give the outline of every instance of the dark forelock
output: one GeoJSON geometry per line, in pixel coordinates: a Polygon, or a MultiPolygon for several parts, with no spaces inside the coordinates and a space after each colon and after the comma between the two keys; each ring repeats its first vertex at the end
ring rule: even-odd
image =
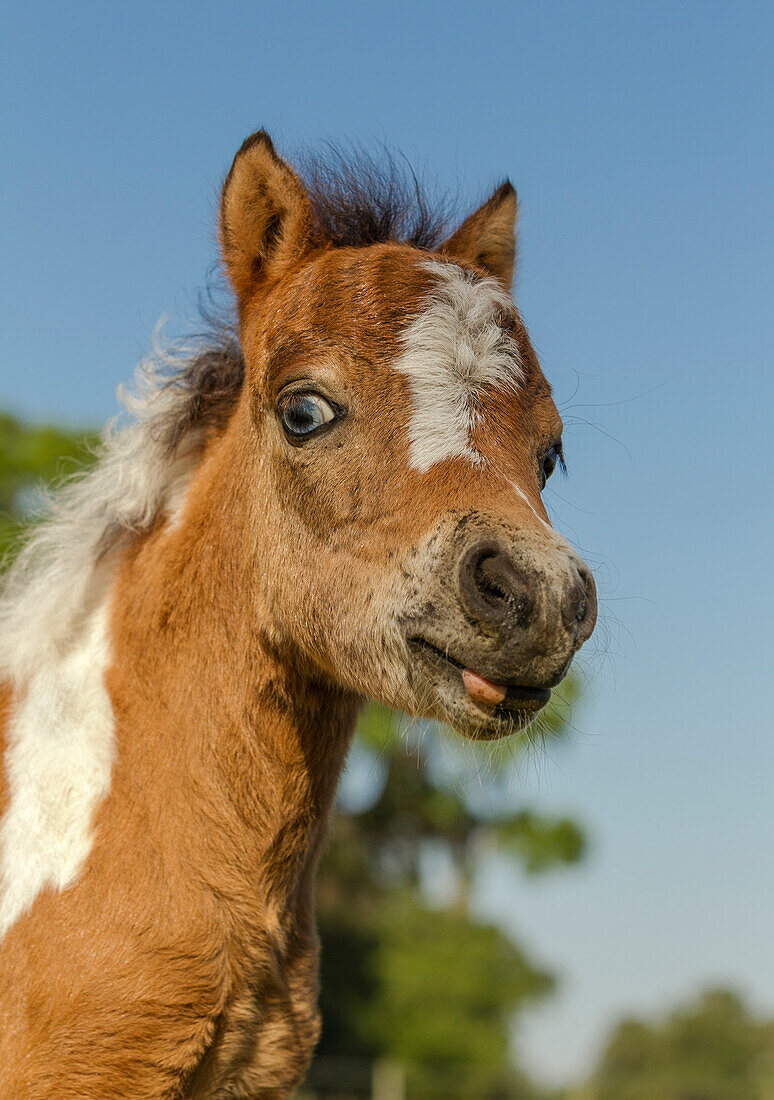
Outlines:
{"type": "Polygon", "coordinates": [[[444,240],[450,218],[449,202],[444,197],[432,202],[407,160],[385,149],[377,156],[359,148],[347,149],[329,145],[324,155],[304,158],[299,167],[308,192],[318,233],[335,247],[360,247],[389,242],[404,242],[421,249],[435,250],[444,240]]]}

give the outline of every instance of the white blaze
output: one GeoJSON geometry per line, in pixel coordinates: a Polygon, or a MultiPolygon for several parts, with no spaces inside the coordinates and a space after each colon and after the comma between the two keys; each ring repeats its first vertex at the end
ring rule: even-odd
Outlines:
{"type": "Polygon", "coordinates": [[[423,312],[412,321],[403,334],[404,350],[394,367],[409,379],[412,396],[412,413],[409,431],[411,465],[421,472],[448,458],[463,457],[477,465],[483,457],[472,447],[472,433],[476,425],[478,397],[483,390],[496,388],[515,392],[523,378],[522,362],[516,342],[501,326],[503,312],[513,313],[513,302],[496,280],[480,278],[451,263],[428,261],[424,266],[436,275],[437,283],[423,312]]]}

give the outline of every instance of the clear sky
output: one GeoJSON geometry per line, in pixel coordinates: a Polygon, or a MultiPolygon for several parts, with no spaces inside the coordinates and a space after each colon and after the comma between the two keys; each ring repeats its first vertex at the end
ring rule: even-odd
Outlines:
{"type": "Polygon", "coordinates": [[[770,3],[664,2],[503,3],[395,2],[389,4],[186,2],[116,4],[36,2],[6,6],[0,72],[2,100],[2,334],[0,404],[30,416],[91,425],[115,411],[115,385],[129,375],[160,315],[186,316],[214,256],[212,228],[217,187],[244,135],[263,124],[287,153],[329,138],[386,139],[472,204],[508,174],[523,200],[518,298],[565,416],[570,479],[548,494],[558,523],[596,565],[609,637],[585,662],[590,685],[572,746],[525,775],[518,797],[554,812],[576,812],[589,828],[593,849],[584,867],[535,882],[509,881],[496,866],[483,869],[480,900],[564,977],[560,994],[527,1025],[523,1048],[531,1066],[552,1080],[586,1066],[608,1022],[623,1010],[653,1010],[712,981],[730,982],[774,1012],[774,856],[774,739],[772,735],[772,505],[769,446],[774,400],[772,59],[774,8],[770,3]]]}

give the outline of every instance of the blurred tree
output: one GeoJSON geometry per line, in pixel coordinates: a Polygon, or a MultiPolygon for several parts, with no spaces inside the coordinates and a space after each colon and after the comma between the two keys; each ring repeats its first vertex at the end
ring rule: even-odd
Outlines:
{"type": "Polygon", "coordinates": [[[47,426],[30,426],[9,415],[0,413],[0,561],[5,562],[19,544],[19,537],[29,522],[35,489],[43,483],[57,479],[90,459],[92,449],[97,437],[83,432],[72,432],[47,426]]]}
{"type": "Polygon", "coordinates": [[[588,1093],[590,1100],[772,1100],[774,1096],[774,1022],[756,1019],[736,994],[724,989],[705,992],[695,1003],[672,1013],[663,1021],[652,1024],[633,1019],[622,1021],[614,1031],[604,1052],[588,1093]]]}
{"type": "MultiPolygon", "coordinates": [[[[513,1068],[511,1050],[513,1022],[521,1009],[553,988],[554,980],[497,928],[478,919],[471,907],[471,886],[483,856],[495,854],[534,873],[579,860],[585,843],[578,825],[567,818],[549,819],[513,805],[514,779],[535,741],[471,744],[433,723],[414,723],[371,703],[363,713],[342,794],[345,809],[337,817],[318,881],[318,916],[323,944],[321,1004],[324,1024],[318,1056],[321,1061],[342,1057],[391,1058],[409,1065],[410,1096],[533,1096],[533,1092],[513,1068]],[[366,780],[371,789],[370,805],[352,806],[346,788],[366,780]],[[453,1092],[447,1074],[457,1064],[453,1092]],[[445,884],[438,898],[437,879],[445,884]]],[[[567,735],[566,714],[577,689],[571,680],[540,721],[540,742],[567,735]]]]}

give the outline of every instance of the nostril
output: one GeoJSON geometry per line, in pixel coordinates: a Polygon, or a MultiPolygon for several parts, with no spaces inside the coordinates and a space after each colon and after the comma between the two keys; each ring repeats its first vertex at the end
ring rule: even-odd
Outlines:
{"type": "Polygon", "coordinates": [[[561,609],[561,615],[564,626],[569,630],[574,628],[582,619],[586,611],[586,588],[584,579],[579,572],[573,570],[574,576],[566,583],[561,609]]]}
{"type": "Polygon", "coordinates": [[[459,584],[462,601],[467,610],[479,621],[488,623],[500,629],[526,625],[533,610],[533,600],[529,594],[527,584],[508,554],[495,543],[484,541],[473,545],[463,554],[459,568],[459,584]]]}
{"type": "Polygon", "coordinates": [[[497,561],[497,556],[493,554],[486,554],[480,558],[474,567],[474,581],[481,593],[493,602],[501,601],[508,598],[508,591],[502,580],[502,570],[497,561]]]}
{"type": "Polygon", "coordinates": [[[590,637],[595,627],[597,615],[597,606],[596,585],[591,571],[584,563],[580,563],[578,570],[581,592],[576,605],[574,619],[577,632],[577,644],[582,644],[590,637]]]}

